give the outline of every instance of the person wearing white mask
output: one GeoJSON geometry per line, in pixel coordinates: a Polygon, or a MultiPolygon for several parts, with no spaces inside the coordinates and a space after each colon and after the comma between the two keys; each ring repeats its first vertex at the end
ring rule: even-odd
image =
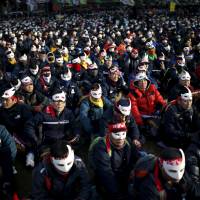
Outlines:
{"type": "Polygon", "coordinates": [[[52,75],[53,73],[55,77],[58,78],[59,78],[59,76],[62,70],[65,66],[66,64],[62,55],[61,52],[57,51],[55,53],[55,61],[54,65],[51,65],[52,71],[52,75]]]}
{"type": "Polygon", "coordinates": [[[67,107],[71,109],[75,112],[79,110],[78,107],[79,100],[81,96],[81,92],[77,84],[73,79],[71,70],[67,67],[63,67],[62,71],[61,71],[59,79],[58,78],[59,83],[59,87],[63,89],[66,93],[67,103],[67,107]]]}
{"type": "Polygon", "coordinates": [[[187,198],[191,195],[198,196],[200,191],[199,189],[199,185],[192,182],[188,175],[189,175],[185,170],[185,166],[186,164],[185,159],[185,155],[182,149],[172,148],[166,148],[161,152],[159,156],[149,155],[141,159],[137,162],[132,174],[135,174],[132,176],[133,190],[133,199],[139,200],[143,199],[147,200],[174,199],[195,199],[193,198],[187,198]]]}
{"type": "Polygon", "coordinates": [[[91,189],[91,184],[90,184],[88,172],[83,161],[79,157],[75,155],[73,150],[71,146],[65,141],[58,140],[56,143],[52,145],[49,155],[47,155],[43,161],[39,163],[39,165],[34,169],[33,174],[32,192],[31,195],[33,200],[46,199],[57,200],[55,199],[84,200],[89,200],[90,193],[91,189]]]}
{"type": "Polygon", "coordinates": [[[46,106],[44,108],[42,112],[38,112],[34,117],[25,124],[25,126],[24,130],[27,135],[31,135],[35,140],[36,144],[38,139],[37,134],[38,127],[41,126],[42,128],[42,138],[41,145],[39,149],[39,152],[40,156],[41,156],[47,152],[48,152],[49,147],[53,144],[58,140],[66,140],[70,143],[71,141],[71,143],[75,142],[76,139],[79,138],[80,129],[76,124],[74,113],[69,109],[66,106],[66,94],[64,90],[55,88],[55,89],[51,94],[51,102],[46,106]]]}
{"type": "Polygon", "coordinates": [[[36,87],[38,90],[39,91],[45,95],[45,96],[49,97],[50,94],[55,87],[56,89],[57,84],[58,84],[54,76],[52,76],[51,69],[47,64],[46,66],[44,66],[41,70],[40,78],[37,80],[36,87]]]}
{"type": "Polygon", "coordinates": [[[20,56],[18,60],[18,63],[15,67],[12,73],[14,75],[19,76],[17,75],[22,74],[27,70],[28,66],[28,58],[26,54],[24,54],[20,56]]]}
{"type": "Polygon", "coordinates": [[[161,81],[161,86],[163,91],[166,92],[167,92],[178,83],[179,77],[180,74],[185,70],[187,70],[187,66],[186,66],[184,54],[182,52],[178,52],[176,56],[176,63],[169,68],[168,67],[161,81]]]}
{"type": "Polygon", "coordinates": [[[169,91],[168,100],[170,101],[175,100],[178,96],[180,89],[184,86],[189,88],[193,91],[194,90],[192,86],[190,84],[191,77],[189,73],[187,71],[183,70],[181,73],[180,75],[179,73],[179,78],[178,76],[179,80],[178,83],[169,91]]]}
{"type": "Polygon", "coordinates": [[[102,89],[100,84],[96,83],[94,83],[91,87],[89,94],[81,101],[80,110],[80,122],[85,135],[86,139],[90,139],[90,138],[100,134],[101,133],[102,133],[101,129],[103,128],[101,124],[103,122],[101,122],[104,111],[112,106],[112,104],[107,98],[102,96],[102,89]]]}
{"type": "Polygon", "coordinates": [[[139,154],[137,150],[133,147],[131,143],[127,138],[127,128],[124,122],[119,123],[114,123],[109,125],[107,134],[103,137],[97,137],[91,144],[89,150],[89,163],[95,175],[94,179],[95,179],[98,192],[102,195],[102,199],[108,200],[113,200],[128,199],[128,183],[129,175],[131,171],[133,166],[139,158],[139,154]]]}
{"type": "Polygon", "coordinates": [[[36,61],[38,60],[32,59],[30,63],[28,68],[27,75],[30,76],[30,77],[33,81],[34,85],[35,85],[40,76],[39,65],[40,64],[36,61]]]}
{"type": "Polygon", "coordinates": [[[161,123],[161,131],[160,137],[164,144],[168,146],[185,149],[189,145],[191,140],[193,136],[195,136],[196,132],[200,130],[200,126],[198,113],[197,109],[193,105],[193,97],[191,92],[189,88],[182,86],[179,90],[178,97],[168,105],[165,109],[161,123]]]}
{"type": "Polygon", "coordinates": [[[2,64],[3,68],[3,70],[7,73],[5,74],[9,77],[11,77],[11,75],[16,67],[17,67],[17,63],[16,58],[14,52],[10,49],[9,49],[5,51],[6,58],[2,64]]]}
{"type": "Polygon", "coordinates": [[[31,139],[28,135],[24,134],[24,126],[25,122],[32,118],[33,114],[31,108],[25,104],[21,103],[18,102],[18,98],[16,94],[16,90],[15,88],[8,85],[3,90],[3,94],[1,95],[2,107],[0,113],[1,120],[1,124],[5,126],[13,137],[18,145],[20,151],[21,150],[25,151],[27,153],[26,158],[26,166],[30,166],[33,167],[34,165],[34,156],[32,152],[34,151],[33,142],[32,137],[31,139]]]}

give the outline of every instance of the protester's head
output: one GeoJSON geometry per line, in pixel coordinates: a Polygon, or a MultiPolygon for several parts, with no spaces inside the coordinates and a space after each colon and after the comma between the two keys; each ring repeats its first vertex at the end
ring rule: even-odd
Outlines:
{"type": "Polygon", "coordinates": [[[37,62],[32,62],[29,66],[29,70],[32,75],[35,76],[37,75],[39,71],[39,67],[37,62]]]}
{"type": "Polygon", "coordinates": [[[50,154],[51,158],[51,162],[53,166],[57,172],[63,175],[68,174],[72,167],[73,167],[74,161],[74,152],[70,145],[68,145],[66,141],[60,140],[51,146],[50,154]]]}
{"type": "Polygon", "coordinates": [[[140,90],[146,90],[148,85],[148,81],[149,81],[147,76],[146,73],[142,72],[138,72],[140,73],[136,74],[135,78],[134,83],[140,90]]]}
{"type": "Polygon", "coordinates": [[[111,81],[116,82],[119,80],[121,73],[119,70],[120,69],[116,66],[112,66],[109,70],[109,77],[111,81]]]}
{"type": "Polygon", "coordinates": [[[98,67],[96,63],[94,62],[95,63],[91,63],[88,67],[88,74],[92,76],[92,77],[96,77],[98,74],[98,67]]]}
{"type": "Polygon", "coordinates": [[[165,148],[167,149],[163,150],[159,157],[159,164],[163,177],[166,181],[173,182],[179,182],[182,178],[184,174],[185,168],[185,157],[184,153],[182,149],[169,148],[165,148]]]}
{"type": "Polygon", "coordinates": [[[48,53],[47,54],[47,60],[49,64],[50,62],[50,64],[55,62],[55,57],[54,53],[50,52],[48,53]]]}
{"type": "Polygon", "coordinates": [[[19,62],[22,64],[20,65],[26,66],[28,62],[28,58],[26,54],[21,55],[19,58],[19,62]]]}
{"type": "Polygon", "coordinates": [[[180,75],[179,73],[179,84],[183,86],[188,87],[190,86],[190,82],[191,78],[190,74],[186,71],[182,71],[180,75]]]}
{"type": "Polygon", "coordinates": [[[106,57],[105,55],[105,63],[108,69],[109,68],[112,66],[113,61],[112,56],[107,55],[106,57]]]}
{"type": "Polygon", "coordinates": [[[72,77],[72,74],[70,69],[66,66],[65,66],[62,71],[60,75],[61,80],[66,81],[71,81],[72,77]]]}
{"type": "Polygon", "coordinates": [[[121,122],[121,123],[110,124],[108,128],[109,129],[110,139],[112,144],[118,149],[120,149],[124,147],[126,138],[127,130],[127,128],[125,122],[121,122]]]}
{"type": "Polygon", "coordinates": [[[176,65],[182,67],[186,66],[185,65],[185,58],[183,53],[180,53],[176,55],[176,65]]]}
{"type": "Polygon", "coordinates": [[[131,104],[130,99],[126,98],[121,98],[116,104],[115,108],[117,112],[121,117],[121,119],[124,119],[125,117],[130,115],[131,111],[131,104]]]}
{"type": "Polygon", "coordinates": [[[32,93],[34,88],[33,82],[31,78],[29,76],[25,75],[21,80],[22,85],[21,86],[24,91],[28,93],[32,93]]]}
{"type": "Polygon", "coordinates": [[[135,59],[138,58],[139,53],[138,50],[139,49],[133,48],[131,52],[131,57],[135,59]]]}
{"type": "Polygon", "coordinates": [[[66,95],[65,91],[64,91],[60,89],[55,89],[57,90],[53,91],[52,95],[52,99],[54,108],[57,112],[59,114],[64,110],[66,103],[66,95]]]}
{"type": "Polygon", "coordinates": [[[16,91],[14,87],[6,86],[3,90],[3,94],[1,95],[3,106],[3,108],[8,109],[15,105],[17,102],[17,97],[15,95],[15,91],[16,91]]]}
{"type": "Polygon", "coordinates": [[[55,55],[55,62],[57,66],[63,66],[64,60],[62,54],[59,52],[58,51],[55,55]]]}
{"type": "Polygon", "coordinates": [[[96,83],[94,84],[93,84],[90,90],[90,96],[91,96],[93,100],[97,100],[101,99],[102,95],[102,89],[100,84],[96,83]]]}
{"type": "Polygon", "coordinates": [[[182,88],[181,86],[178,96],[178,101],[177,99],[179,106],[180,106],[184,109],[187,110],[191,109],[192,105],[192,101],[193,97],[192,99],[192,94],[189,88],[183,86],[182,88]]]}
{"type": "Polygon", "coordinates": [[[45,83],[49,84],[51,80],[51,71],[50,66],[46,65],[48,66],[44,66],[41,70],[41,73],[42,77],[45,82],[45,83]]]}

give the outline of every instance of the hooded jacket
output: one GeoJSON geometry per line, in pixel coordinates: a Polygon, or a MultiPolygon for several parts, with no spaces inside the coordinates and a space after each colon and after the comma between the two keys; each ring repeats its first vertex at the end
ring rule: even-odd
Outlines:
{"type": "Polygon", "coordinates": [[[165,106],[166,104],[165,100],[163,98],[159,92],[156,88],[154,84],[150,84],[152,83],[148,80],[148,82],[147,89],[144,91],[140,90],[137,85],[137,82],[139,81],[135,81],[130,84],[130,92],[128,96],[130,97],[132,108],[132,113],[138,125],[143,125],[142,115],[153,115],[156,110],[156,106],[160,104],[161,106],[165,106]]]}

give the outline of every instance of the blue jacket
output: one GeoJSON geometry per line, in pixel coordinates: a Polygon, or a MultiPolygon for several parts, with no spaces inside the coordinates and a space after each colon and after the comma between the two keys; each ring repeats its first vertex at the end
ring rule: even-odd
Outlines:
{"type": "Polygon", "coordinates": [[[10,134],[5,127],[6,126],[0,125],[0,141],[1,139],[0,146],[0,151],[1,153],[8,150],[9,149],[10,149],[12,160],[14,160],[16,156],[17,150],[15,142],[13,138],[10,134]]]}
{"type": "Polygon", "coordinates": [[[95,134],[99,135],[102,131],[100,130],[102,127],[102,118],[104,111],[112,106],[112,104],[107,98],[103,97],[103,100],[104,104],[103,108],[98,107],[94,105],[94,104],[90,102],[89,97],[87,97],[81,102],[80,109],[80,122],[85,132],[91,135],[91,134],[95,134]]]}

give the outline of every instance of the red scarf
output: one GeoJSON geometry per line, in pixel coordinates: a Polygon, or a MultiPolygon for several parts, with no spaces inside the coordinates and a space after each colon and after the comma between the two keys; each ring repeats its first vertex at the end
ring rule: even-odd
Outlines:
{"type": "Polygon", "coordinates": [[[39,81],[44,91],[47,92],[49,88],[46,84],[43,78],[44,77],[40,77],[39,81]]]}
{"type": "Polygon", "coordinates": [[[154,176],[156,187],[159,192],[161,192],[163,189],[163,187],[159,178],[159,163],[157,159],[155,166],[154,175],[154,176]]]}

